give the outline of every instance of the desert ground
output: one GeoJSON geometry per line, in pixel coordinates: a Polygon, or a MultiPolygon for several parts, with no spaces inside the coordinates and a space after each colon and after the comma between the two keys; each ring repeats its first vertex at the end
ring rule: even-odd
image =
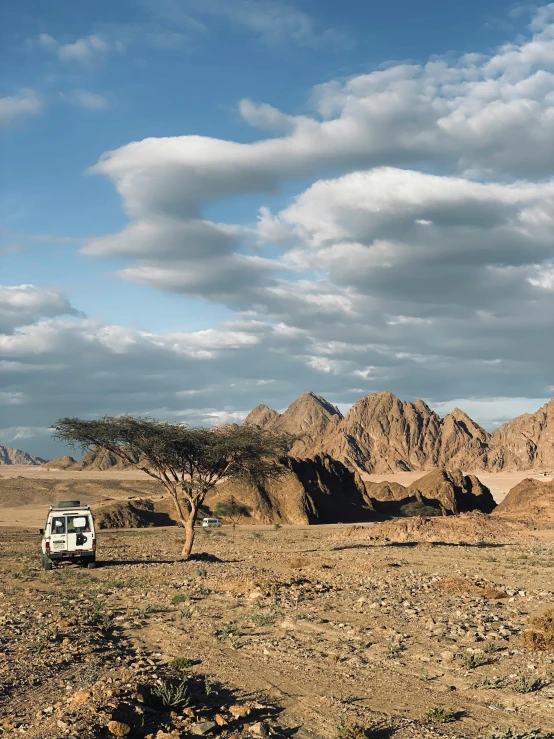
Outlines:
{"type": "MultiPolygon", "coordinates": [[[[38,504],[32,489],[55,477],[66,481],[72,498],[77,485],[88,489],[82,474],[38,471],[2,469],[2,475],[20,483],[25,505],[0,507],[0,717],[0,737],[96,739],[118,736],[165,739],[202,735],[232,739],[247,737],[296,737],[300,739],[425,738],[541,739],[554,736],[554,657],[524,635],[533,633],[533,617],[554,606],[554,531],[547,524],[531,526],[479,514],[446,519],[455,535],[438,543],[395,536],[392,522],[359,526],[240,526],[197,532],[194,561],[182,562],[179,555],[183,533],[178,527],[99,532],[98,539],[99,568],[92,571],[68,564],[46,573],[40,569],[38,525],[44,522],[46,506],[38,504]],[[160,690],[176,689],[184,680],[190,689],[190,701],[160,708],[160,690]],[[388,526],[386,538],[378,536],[379,526],[388,526]],[[485,532],[472,544],[476,528],[485,532]]],[[[101,480],[106,498],[132,494],[133,473],[87,473],[87,480],[101,480]]],[[[526,474],[499,474],[491,487],[498,499],[526,474]]],[[[404,485],[415,478],[411,473],[393,476],[404,485]]]]}

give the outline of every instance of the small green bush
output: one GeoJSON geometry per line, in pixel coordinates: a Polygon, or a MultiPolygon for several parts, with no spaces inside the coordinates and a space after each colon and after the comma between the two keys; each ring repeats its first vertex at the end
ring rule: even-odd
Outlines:
{"type": "Polygon", "coordinates": [[[466,669],[473,669],[486,663],[486,660],[483,654],[479,652],[464,652],[461,657],[463,664],[466,669]]]}
{"type": "Polygon", "coordinates": [[[452,712],[447,709],[438,706],[434,706],[425,711],[425,718],[436,723],[449,723],[455,721],[455,717],[452,712]]]}
{"type": "Polygon", "coordinates": [[[174,605],[178,605],[185,602],[189,601],[190,599],[188,595],[181,593],[174,595],[171,600],[171,604],[174,605]]]}
{"type": "Polygon", "coordinates": [[[195,661],[188,658],[180,657],[175,657],[169,664],[170,667],[176,670],[182,671],[191,667],[195,664],[195,661]]]}
{"type": "Polygon", "coordinates": [[[543,687],[543,683],[541,678],[534,678],[531,676],[525,674],[521,674],[514,688],[515,692],[522,694],[525,694],[538,691],[543,687]]]}
{"type": "Polygon", "coordinates": [[[180,683],[176,684],[166,681],[154,686],[151,691],[153,702],[166,709],[185,708],[190,704],[191,698],[188,683],[188,681],[185,677],[180,683]]]}

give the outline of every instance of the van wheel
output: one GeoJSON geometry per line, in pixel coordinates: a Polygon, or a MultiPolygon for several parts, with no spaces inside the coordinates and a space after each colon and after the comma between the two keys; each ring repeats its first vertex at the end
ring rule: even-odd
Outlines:
{"type": "Polygon", "coordinates": [[[46,571],[51,571],[53,567],[53,564],[51,560],[45,555],[43,555],[42,562],[43,569],[46,571]]]}
{"type": "Polygon", "coordinates": [[[88,569],[92,569],[96,568],[96,563],[94,560],[87,563],[87,567],[88,569]]]}

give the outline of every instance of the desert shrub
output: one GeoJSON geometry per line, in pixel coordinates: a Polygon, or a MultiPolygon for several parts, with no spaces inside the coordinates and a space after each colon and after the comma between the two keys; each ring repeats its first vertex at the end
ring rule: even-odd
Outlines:
{"type": "Polygon", "coordinates": [[[438,706],[434,706],[425,711],[425,718],[436,723],[449,723],[455,721],[455,717],[452,712],[447,709],[438,706]]]}
{"type": "Polygon", "coordinates": [[[357,722],[353,723],[342,717],[337,728],[337,732],[336,735],[337,739],[367,739],[368,735],[368,729],[357,722]]]}
{"type": "Polygon", "coordinates": [[[517,682],[514,687],[515,692],[522,694],[525,694],[538,691],[543,687],[543,683],[541,678],[533,678],[531,675],[521,674],[517,682]]]}
{"type": "Polygon", "coordinates": [[[266,626],[273,625],[278,615],[273,611],[266,613],[260,612],[252,615],[251,620],[256,624],[260,626],[266,626]]]}
{"type": "Polygon", "coordinates": [[[170,667],[176,670],[182,671],[191,667],[195,664],[195,661],[188,658],[176,657],[169,663],[170,667]]]}
{"type": "Polygon", "coordinates": [[[153,686],[151,690],[151,702],[154,707],[159,707],[163,709],[181,709],[187,707],[190,703],[191,699],[188,681],[185,677],[182,681],[176,684],[169,681],[165,681],[158,685],[153,686]]]}
{"type": "Polygon", "coordinates": [[[545,611],[530,618],[528,628],[522,635],[521,639],[524,646],[534,650],[554,653],[554,608],[550,608],[545,611]]]}
{"type": "Polygon", "coordinates": [[[415,500],[400,506],[399,510],[400,516],[409,517],[417,516],[426,517],[441,516],[442,514],[441,510],[432,506],[427,505],[420,501],[415,500]]]}
{"type": "Polygon", "coordinates": [[[464,652],[461,657],[463,664],[466,669],[473,669],[484,664],[485,664],[486,660],[483,654],[479,652],[464,652]]]}
{"type": "Polygon", "coordinates": [[[190,599],[188,595],[181,593],[174,595],[171,600],[171,604],[174,605],[178,605],[185,602],[189,601],[190,599]]]}

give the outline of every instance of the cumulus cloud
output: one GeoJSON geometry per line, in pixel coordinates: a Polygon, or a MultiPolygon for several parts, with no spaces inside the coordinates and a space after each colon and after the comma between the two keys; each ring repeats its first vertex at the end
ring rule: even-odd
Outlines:
{"type": "Polygon", "coordinates": [[[39,114],[43,108],[43,99],[38,93],[30,89],[22,89],[16,95],[10,96],[0,97],[0,126],[7,126],[12,124],[21,119],[39,114]]]}
{"type": "Polygon", "coordinates": [[[49,34],[43,33],[38,36],[38,44],[42,49],[55,55],[60,61],[68,63],[76,63],[86,67],[94,66],[98,62],[103,60],[108,54],[114,51],[123,51],[125,46],[120,42],[111,42],[93,33],[87,37],[80,38],[72,42],[64,43],[61,42],[49,34]]]}
{"type": "Polygon", "coordinates": [[[25,325],[42,317],[49,318],[62,315],[82,316],[59,291],[44,288],[29,284],[25,284],[17,286],[6,286],[0,285],[0,331],[7,333],[17,327],[25,325]]]}

